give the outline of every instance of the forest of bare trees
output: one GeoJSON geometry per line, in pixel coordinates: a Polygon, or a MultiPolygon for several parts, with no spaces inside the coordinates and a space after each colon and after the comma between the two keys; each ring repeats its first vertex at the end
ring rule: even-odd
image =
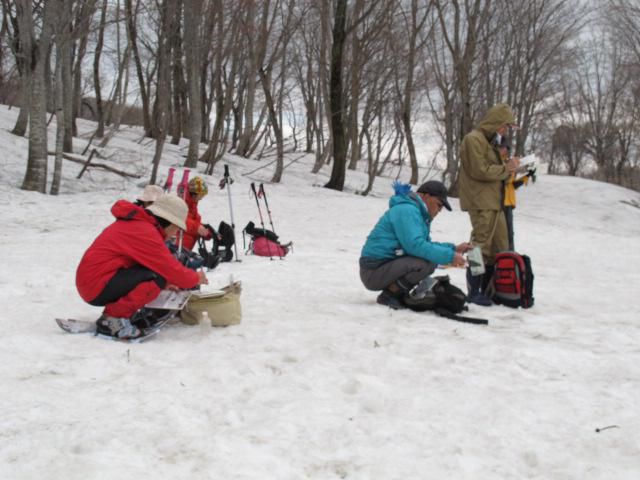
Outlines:
{"type": "Polygon", "coordinates": [[[517,154],[535,153],[548,163],[550,173],[589,176],[640,190],[640,0],[581,1],[577,0],[319,0],[1,0],[0,57],[0,101],[20,110],[12,134],[28,137],[29,150],[22,189],[58,194],[64,154],[73,152],[77,118],[84,116],[97,122],[91,141],[104,148],[123,123],[135,121],[156,144],[150,181],[155,183],[165,142],[189,141],[184,165],[210,172],[227,151],[268,164],[274,183],[282,180],[286,153],[313,154],[312,174],[327,165],[331,175],[325,187],[343,191],[350,170],[366,171],[370,180],[361,194],[369,193],[377,176],[404,168],[413,184],[421,182],[419,167],[430,167],[455,193],[458,173],[458,150],[461,139],[493,103],[504,101],[512,104],[520,127],[514,139],[517,154]],[[427,124],[442,146],[432,158],[421,158],[416,148],[427,124]],[[47,116],[56,115],[56,152],[47,151],[47,116]],[[53,176],[48,174],[49,156],[55,155],[53,176]]]}

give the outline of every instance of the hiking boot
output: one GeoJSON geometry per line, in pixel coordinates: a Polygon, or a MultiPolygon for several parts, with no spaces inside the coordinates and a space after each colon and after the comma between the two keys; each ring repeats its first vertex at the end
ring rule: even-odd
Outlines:
{"type": "Polygon", "coordinates": [[[389,290],[386,289],[381,292],[377,298],[377,303],[383,305],[387,306],[392,309],[397,310],[406,308],[402,301],[399,297],[389,290]]]}
{"type": "Polygon", "coordinates": [[[482,276],[481,291],[485,293],[485,295],[493,289],[493,285],[494,265],[485,265],[485,272],[482,276]]]}
{"type": "Polygon", "coordinates": [[[491,306],[492,302],[490,298],[485,295],[481,290],[484,275],[473,276],[469,268],[467,268],[466,276],[468,292],[467,297],[467,302],[475,304],[481,306],[491,306]]]}
{"type": "Polygon", "coordinates": [[[121,318],[108,316],[103,314],[96,322],[96,333],[107,336],[125,340],[134,339],[143,335],[142,331],[130,323],[132,322],[127,318],[121,318]]]}

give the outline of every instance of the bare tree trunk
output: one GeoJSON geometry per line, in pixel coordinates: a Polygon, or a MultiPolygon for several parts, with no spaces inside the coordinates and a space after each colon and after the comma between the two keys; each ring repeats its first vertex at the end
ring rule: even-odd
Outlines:
{"type": "MultiPolygon", "coordinates": [[[[223,75],[222,68],[224,56],[224,51],[221,43],[213,53],[214,59],[212,78],[212,95],[215,99],[215,118],[208,147],[202,156],[202,160],[206,161],[207,165],[206,170],[206,174],[212,174],[215,165],[219,158],[219,152],[224,150],[224,147],[220,145],[224,121],[224,85],[222,79],[223,75]]],[[[217,37],[222,42],[224,28],[224,20],[221,14],[216,19],[215,29],[217,37]]]]}
{"type": "Polygon", "coordinates": [[[276,158],[277,167],[271,182],[279,183],[281,179],[283,167],[283,158],[284,154],[282,130],[275,107],[270,84],[270,79],[266,72],[261,68],[259,71],[260,79],[265,97],[265,101],[268,107],[270,122],[273,129],[276,141],[276,147],[277,151],[276,158]]]}
{"type": "MultiPolygon", "coordinates": [[[[359,142],[359,130],[358,126],[361,85],[361,78],[364,61],[361,43],[362,41],[354,31],[351,40],[351,63],[349,87],[350,91],[349,99],[350,103],[349,107],[348,118],[349,125],[348,130],[349,134],[347,140],[350,144],[351,148],[350,153],[350,160],[347,168],[350,170],[355,170],[361,154],[361,146],[359,142]]],[[[361,12],[363,7],[363,0],[356,0],[354,8],[354,14],[357,18],[361,12]]]]}
{"type": "MultiPolygon", "coordinates": [[[[61,9],[57,14],[63,16],[61,28],[61,36],[65,37],[62,42],[62,47],[60,51],[62,63],[62,88],[64,116],[63,115],[64,127],[63,150],[73,154],[73,105],[74,101],[73,90],[73,73],[72,32],[72,2],[67,0],[56,0],[61,9]]],[[[54,98],[54,105],[57,100],[54,98]]],[[[56,64],[59,59],[56,58],[56,64]]]]}
{"type": "Polygon", "coordinates": [[[21,75],[20,79],[19,94],[19,100],[18,102],[20,110],[15,124],[11,132],[13,134],[19,136],[25,136],[29,121],[30,104],[31,94],[31,71],[27,72],[25,68],[25,73],[21,75]]]}
{"type": "MultiPolygon", "coordinates": [[[[184,77],[182,29],[181,22],[181,15],[172,19],[171,36],[170,43],[173,54],[172,70],[172,87],[173,111],[169,118],[170,122],[170,129],[172,133],[171,144],[178,145],[183,133],[186,132],[185,123],[188,119],[187,104],[187,87],[184,77]]],[[[181,13],[183,0],[178,0],[177,11],[181,13]]],[[[193,0],[189,0],[186,4],[191,4],[193,0]]]]}
{"type": "Polygon", "coordinates": [[[104,135],[105,121],[100,76],[100,61],[104,43],[104,33],[108,0],[103,0],[101,8],[100,23],[98,29],[98,37],[94,55],[93,70],[94,87],[96,98],[96,112],[98,127],[97,125],[96,136],[101,139],[104,135]]]}
{"type": "Polygon", "coordinates": [[[185,2],[184,9],[184,27],[187,82],[187,91],[189,104],[188,131],[189,145],[185,167],[196,167],[199,156],[199,148],[202,130],[202,92],[200,82],[200,67],[202,55],[202,24],[203,0],[194,0],[185,2]]]}
{"type": "MultiPolygon", "coordinates": [[[[11,133],[18,136],[25,136],[29,122],[32,71],[31,64],[31,54],[33,38],[33,26],[31,2],[23,0],[18,0],[15,2],[16,10],[16,16],[13,20],[15,34],[13,39],[14,51],[16,62],[20,75],[20,87],[19,100],[20,112],[11,133]]],[[[3,8],[10,12],[10,6],[7,0],[3,0],[3,8]]]]}
{"type": "Polygon", "coordinates": [[[137,29],[136,24],[137,10],[139,3],[136,4],[136,14],[134,14],[132,6],[132,0],[124,0],[127,30],[136,68],[136,73],[138,80],[142,102],[143,124],[146,136],[151,136],[151,125],[150,108],[149,95],[144,77],[142,64],[137,43],[137,29]]]}
{"type": "Polygon", "coordinates": [[[89,36],[89,31],[92,19],[95,12],[97,0],[89,0],[81,3],[76,19],[76,35],[79,39],[79,43],[73,69],[73,81],[72,116],[71,120],[72,126],[72,136],[77,136],[77,127],[76,120],[81,111],[82,93],[82,63],[86,53],[89,36]]]}
{"type": "MultiPolygon", "coordinates": [[[[248,51],[248,59],[245,76],[246,82],[244,97],[245,101],[243,112],[243,122],[236,149],[236,154],[246,157],[248,153],[255,136],[254,121],[254,110],[255,96],[257,85],[258,68],[262,63],[264,55],[264,43],[259,39],[254,42],[245,40],[248,51]]],[[[256,14],[255,7],[255,2],[249,1],[246,7],[245,21],[246,25],[254,26],[256,14]]]]}
{"type": "Polygon", "coordinates": [[[63,153],[66,127],[65,122],[64,93],[64,83],[63,72],[67,59],[65,58],[71,39],[69,34],[68,25],[66,25],[71,4],[71,0],[62,0],[61,9],[56,11],[56,54],[55,77],[54,91],[55,97],[56,131],[55,156],[53,178],[50,190],[50,195],[58,195],[60,190],[60,186],[62,175],[63,153]]]}
{"type": "Polygon", "coordinates": [[[150,180],[150,184],[155,184],[157,179],[157,174],[167,133],[169,102],[170,93],[169,88],[170,64],[170,56],[171,54],[169,46],[171,34],[172,20],[178,15],[177,0],[163,0],[161,7],[161,27],[158,42],[158,50],[157,59],[158,63],[157,74],[157,105],[153,136],[156,140],[156,146],[153,161],[152,173],[150,180]]]}
{"type": "Polygon", "coordinates": [[[419,6],[417,0],[412,0],[409,18],[406,22],[406,28],[408,36],[407,46],[406,71],[406,75],[403,88],[400,96],[402,105],[400,115],[402,123],[404,137],[406,142],[411,168],[411,176],[409,182],[414,185],[417,185],[419,178],[419,170],[416,152],[413,137],[412,126],[413,92],[415,87],[414,82],[416,63],[416,58],[418,51],[421,47],[418,43],[418,38],[425,24],[429,12],[429,8],[424,9],[423,15],[419,18],[419,6]]]}
{"type": "MultiPolygon", "coordinates": [[[[235,15],[229,21],[229,31],[225,31],[224,15],[220,14],[216,16],[215,32],[213,36],[219,40],[218,48],[213,51],[212,96],[215,100],[215,119],[211,131],[210,143],[200,159],[207,162],[206,173],[212,174],[216,163],[220,160],[226,151],[226,139],[225,126],[226,118],[232,110],[235,90],[236,77],[241,66],[242,52],[235,46],[239,43],[241,22],[235,15]],[[229,76],[225,81],[225,70],[223,66],[226,60],[229,64],[229,76]]],[[[217,13],[222,11],[216,8],[217,13]]]]}
{"type": "Polygon", "coordinates": [[[346,38],[346,20],[347,0],[337,0],[333,30],[333,42],[331,53],[330,98],[331,127],[333,150],[333,166],[330,179],[324,187],[340,191],[344,189],[345,177],[347,148],[344,121],[343,102],[344,89],[342,75],[344,49],[346,38]]]}
{"type": "Polygon", "coordinates": [[[31,83],[31,90],[28,159],[26,173],[21,188],[25,190],[37,191],[41,193],[46,193],[47,171],[47,155],[46,92],[45,65],[48,59],[48,54],[53,32],[52,23],[52,10],[57,6],[52,2],[45,2],[44,17],[42,21],[42,29],[38,41],[34,37],[34,26],[31,17],[30,0],[19,0],[22,5],[22,14],[30,16],[25,25],[25,35],[29,35],[33,39],[29,42],[31,49],[27,53],[31,60],[28,66],[32,72],[31,83]]]}
{"type": "Polygon", "coordinates": [[[128,91],[129,65],[130,61],[131,49],[127,46],[120,65],[116,82],[116,88],[109,104],[109,109],[106,116],[111,122],[111,127],[109,131],[104,137],[100,145],[103,149],[119,129],[126,104],[126,100],[128,91]],[[121,85],[124,80],[124,86],[121,85]]]}
{"type": "Polygon", "coordinates": [[[318,71],[317,88],[318,92],[317,111],[318,122],[315,141],[316,143],[315,162],[311,172],[314,174],[318,173],[324,164],[328,162],[333,148],[331,134],[325,143],[324,135],[325,115],[327,122],[331,123],[330,113],[326,107],[329,97],[328,80],[326,75],[329,65],[327,58],[327,54],[331,27],[330,22],[329,5],[325,2],[321,2],[319,7],[320,11],[320,45],[318,55],[318,71]]]}

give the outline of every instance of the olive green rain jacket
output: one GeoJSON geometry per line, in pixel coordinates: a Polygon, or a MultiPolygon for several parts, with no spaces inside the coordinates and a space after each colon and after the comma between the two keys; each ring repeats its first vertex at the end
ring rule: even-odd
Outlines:
{"type": "Polygon", "coordinates": [[[509,172],[500,157],[498,149],[489,142],[501,125],[515,123],[515,119],[510,106],[504,103],[499,103],[491,108],[480,123],[469,133],[464,137],[460,149],[461,167],[459,181],[460,206],[463,211],[476,210],[502,210],[503,181],[509,177],[509,172]]]}

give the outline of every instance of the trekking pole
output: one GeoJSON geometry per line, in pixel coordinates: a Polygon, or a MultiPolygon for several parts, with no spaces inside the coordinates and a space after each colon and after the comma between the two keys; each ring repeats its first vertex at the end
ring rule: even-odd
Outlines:
{"type": "Polygon", "coordinates": [[[269,240],[266,235],[266,230],[264,222],[258,197],[258,194],[256,190],[255,183],[251,182],[251,188],[253,192],[256,202],[259,214],[260,221],[262,228],[264,237],[266,241],[267,247],[268,252],[271,260],[273,260],[269,240]]]}
{"type": "MultiPolygon", "coordinates": [[[[264,200],[268,216],[271,228],[275,235],[275,228],[273,224],[271,212],[268,203],[266,193],[264,189],[263,183],[261,183],[259,187],[259,195],[262,196],[263,200],[264,200]]],[[[278,254],[280,259],[282,260],[283,259],[280,248],[279,250],[278,248],[278,254]]]]}
{"type": "MultiPolygon", "coordinates": [[[[188,185],[190,169],[185,169],[181,180],[178,186],[177,191],[178,196],[182,198],[186,202],[186,197],[188,189],[188,185]]],[[[180,256],[182,253],[183,240],[184,230],[180,229],[178,237],[179,237],[178,244],[178,250],[180,256]]]]}
{"type": "Polygon", "coordinates": [[[275,230],[274,224],[273,224],[271,212],[269,207],[267,198],[266,193],[264,189],[263,183],[261,183],[259,187],[259,196],[262,196],[263,200],[264,200],[269,220],[273,232],[276,233],[275,230]]]}
{"type": "Polygon", "coordinates": [[[231,192],[231,184],[233,183],[233,179],[230,177],[228,164],[224,164],[224,177],[220,184],[220,188],[228,187],[227,191],[229,204],[231,225],[233,231],[234,237],[234,248],[236,263],[241,261],[238,256],[237,248],[237,244],[235,234],[235,226],[233,212],[231,192]]]}
{"type": "Polygon", "coordinates": [[[172,187],[174,174],[175,172],[175,168],[170,166],[167,178],[164,185],[163,189],[165,193],[170,193],[172,187]]]}

